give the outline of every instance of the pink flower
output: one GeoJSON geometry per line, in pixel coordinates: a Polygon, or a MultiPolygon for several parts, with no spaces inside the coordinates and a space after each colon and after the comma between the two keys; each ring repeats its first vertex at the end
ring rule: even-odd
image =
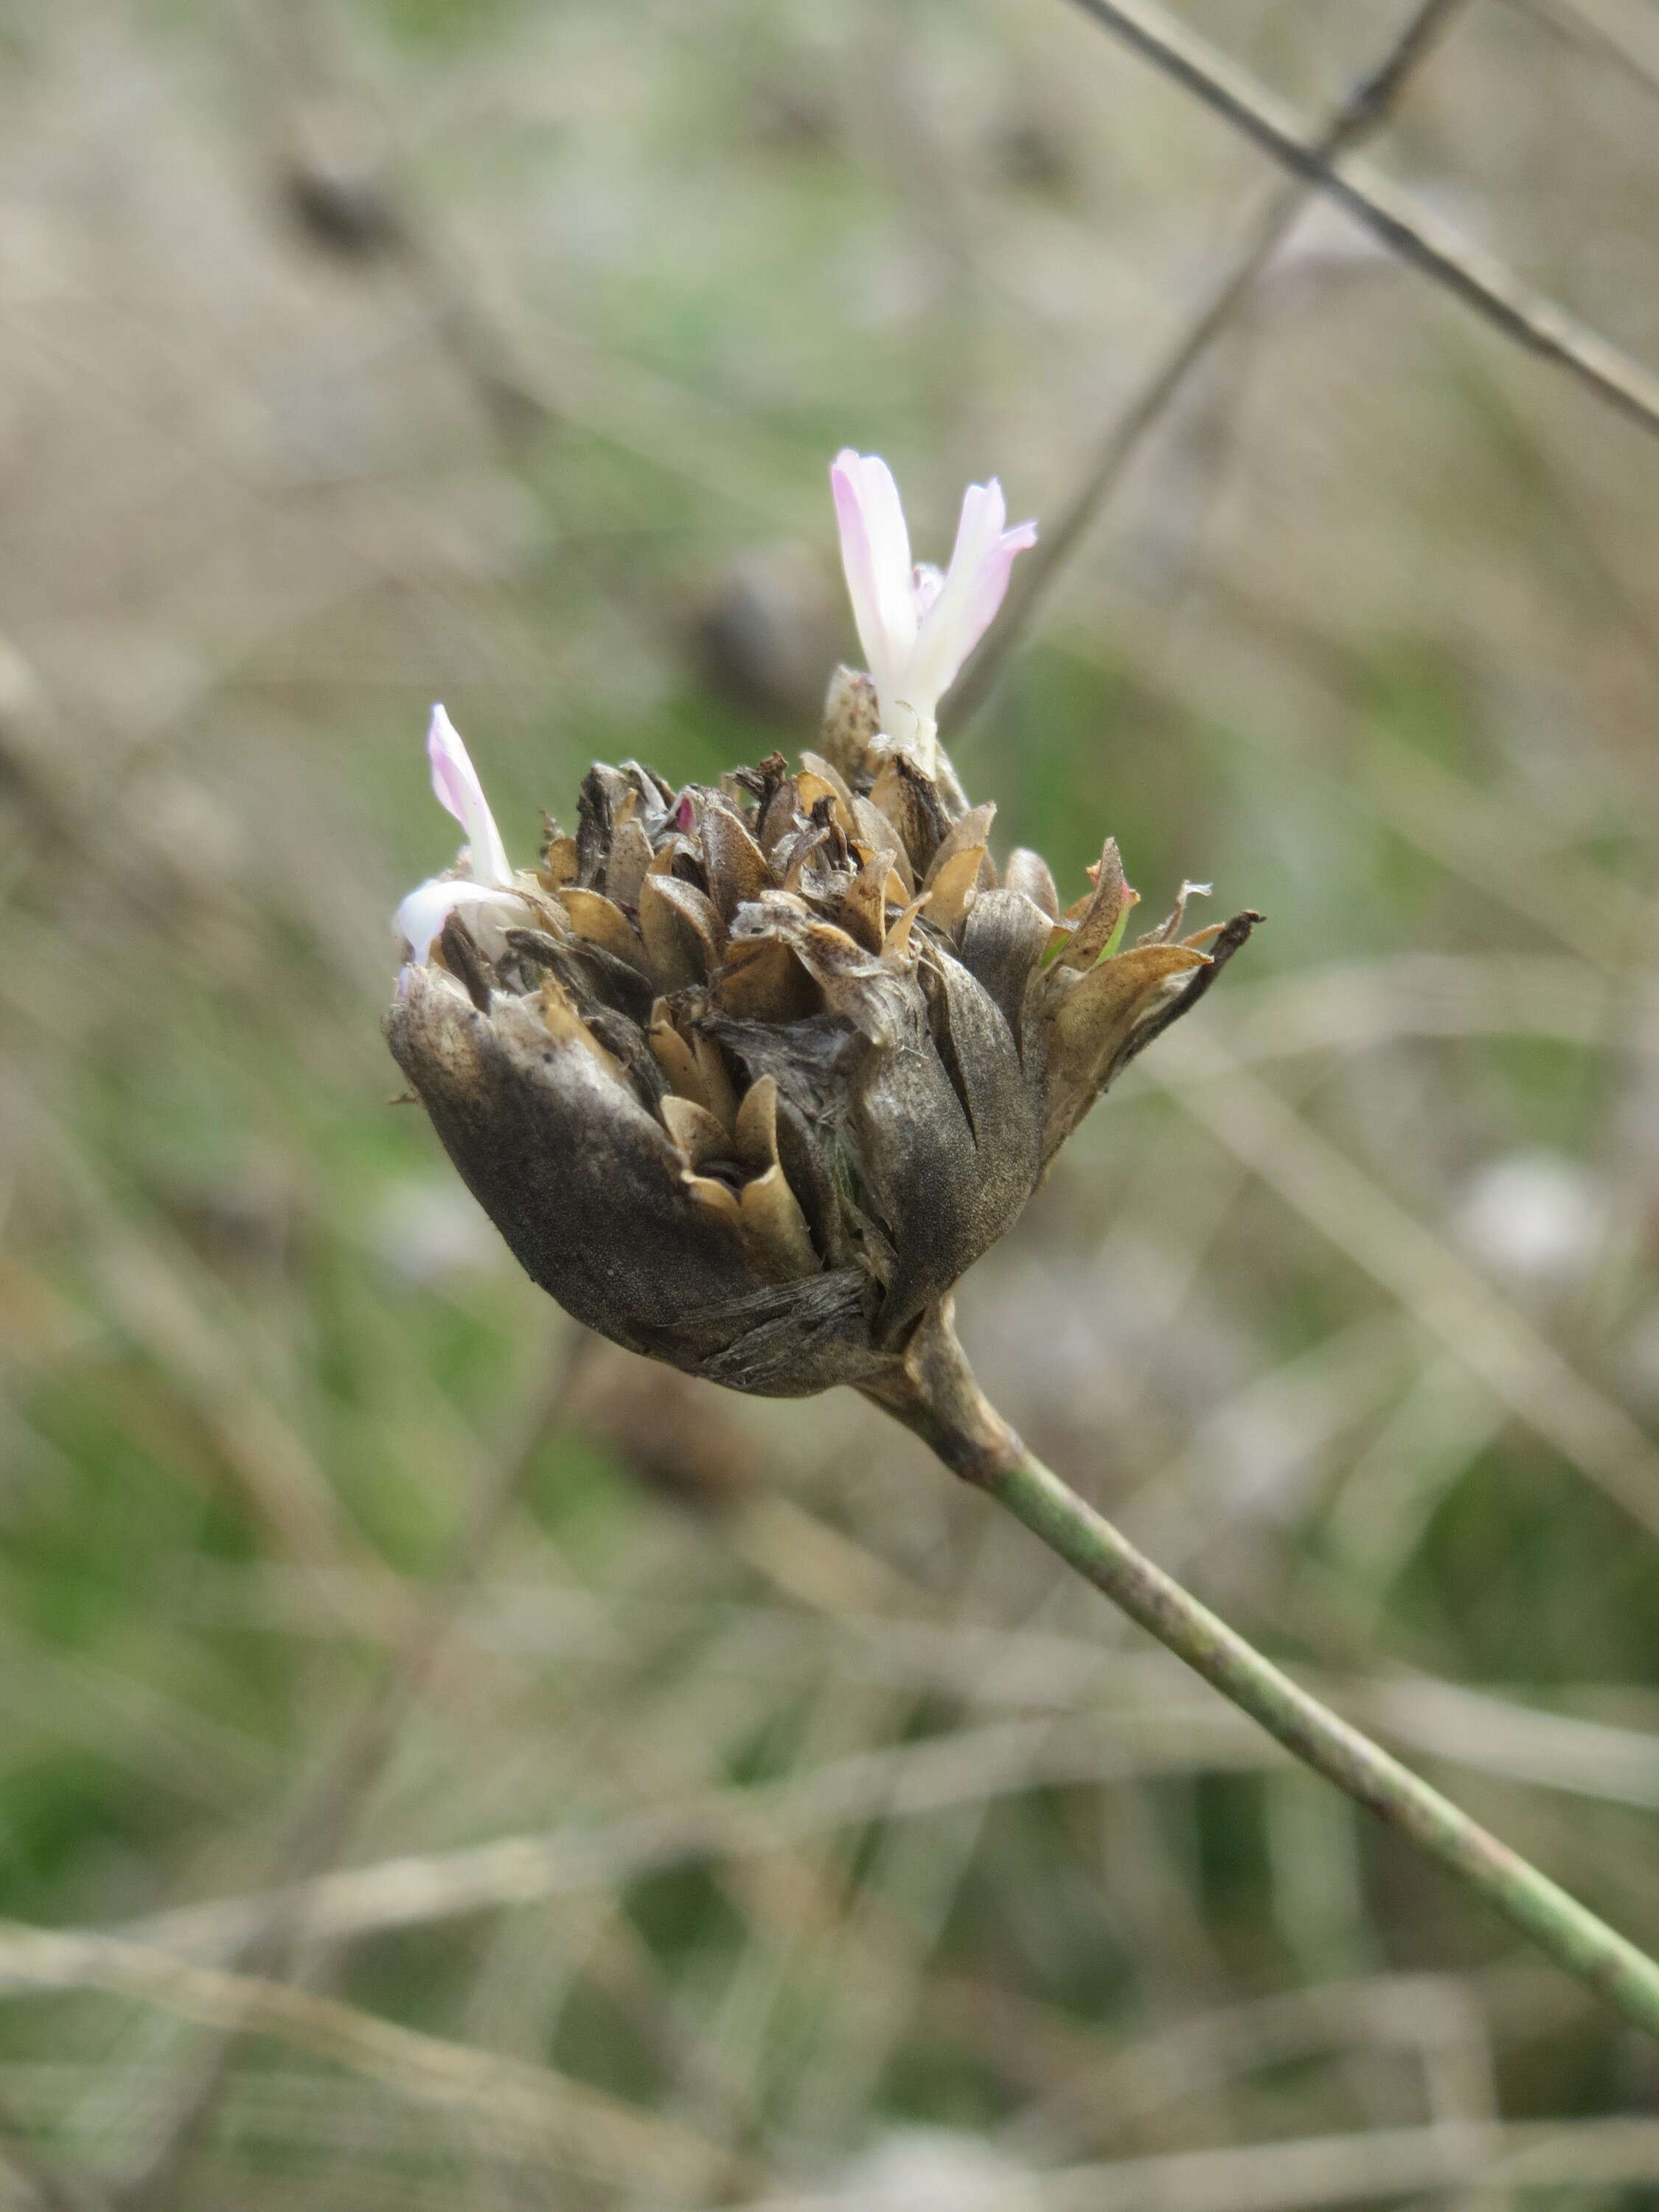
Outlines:
{"type": "Polygon", "coordinates": [[[468,839],[461,858],[468,874],[431,878],[414,889],[398,905],[395,919],[396,932],[410,946],[414,963],[428,962],[432,945],[452,912],[464,906],[519,907],[514,876],[502,840],[464,743],[441,703],[432,709],[428,743],[434,790],[441,805],[462,825],[468,839]]]}
{"type": "Polygon", "coordinates": [[[947,571],[914,563],[897,485],[884,460],[848,449],[838,454],[830,472],[840,531],[843,563],[861,646],[876,686],[884,732],[928,757],[933,745],[938,704],[998,611],[1006,589],[1013,557],[1036,542],[1035,523],[1006,527],[1006,505],[998,481],[967,488],[954,547],[947,571]]]}

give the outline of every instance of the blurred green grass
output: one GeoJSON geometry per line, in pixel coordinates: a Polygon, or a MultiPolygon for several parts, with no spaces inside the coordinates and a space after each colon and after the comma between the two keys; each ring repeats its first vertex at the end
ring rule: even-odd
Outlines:
{"type": "MultiPolygon", "coordinates": [[[[824,465],[843,441],[894,460],[921,548],[946,540],[960,485],[994,470],[1014,507],[1051,516],[1079,460],[1226,248],[1255,160],[1060,9],[544,10],[434,0],[247,19],[99,0],[74,20],[17,16],[5,209],[5,1250],[0,1832],[11,1915],[50,1927],[106,1926],[263,1887],[297,1809],[561,1357],[557,1323],[470,1211],[376,1034],[393,951],[386,915],[406,884],[447,860],[420,732],[447,699],[523,850],[544,806],[568,817],[589,758],[641,756],[678,780],[812,738],[817,693],[851,630],[840,606],[824,465]],[[294,164],[377,160],[418,250],[343,257],[294,225],[294,164]],[[535,407],[516,434],[485,404],[492,363],[535,407]]],[[[966,2131],[995,2190],[1091,2160],[1652,2110],[1659,2074],[1348,1807],[1309,1791],[856,1404],[738,1407],[663,1388],[620,1359],[526,1450],[523,1477],[450,1639],[341,1844],[364,1868],[657,1815],[684,1840],[671,1864],[615,1837],[616,1866],[539,1897],[318,1943],[309,1980],[443,2043],[526,2058],[742,2153],[782,2190],[843,2186],[898,2130],[966,2131]],[[743,1848],[714,1830],[709,1791],[781,1826],[743,1848]],[[966,1774],[928,1800],[925,1764],[961,1740],[966,1774]]],[[[1172,411],[957,757],[1005,848],[1035,843],[1076,890],[1110,830],[1154,920],[1184,875],[1271,924],[1202,1015],[1211,1081],[1263,1085],[1650,1435],[1658,1405],[1651,448],[1324,220],[1307,223],[1248,323],[1172,411]],[[1589,1036],[1501,1032],[1481,996],[1505,962],[1554,962],[1589,1036]],[[1279,993],[1323,989],[1310,1035],[1252,1061],[1279,993]],[[1422,955],[1445,956],[1462,996],[1413,1026],[1422,955]]],[[[1474,1685],[1503,1703],[1503,1729],[1389,1708],[1405,1750],[1639,1939],[1659,1942],[1650,1872],[1659,1747],[1652,1525],[1642,1527],[1498,1403],[1357,1232],[1291,1206],[1167,1085],[1138,1072],[963,1296],[969,1341],[1012,1416],[1244,1626],[1363,1717],[1379,1685],[1474,1685]]],[[[1383,151],[1416,185],[1525,253],[1528,274],[1578,300],[1614,184],[1630,276],[1600,307],[1625,343],[1650,336],[1652,161],[1603,53],[1540,44],[1530,15],[1471,6],[1383,151]],[[1543,160],[1564,118],[1606,109],[1603,145],[1543,160]]],[[[179,2203],[243,2205],[667,2201],[267,2038],[236,2053],[226,2102],[179,2203]]],[[[106,2178],[137,2163],[189,2087],[201,2029],[165,2002],[82,1992],[0,2003],[0,2135],[106,2178]]],[[[1386,40],[1382,5],[1193,9],[1193,20],[1310,103],[1386,40]]],[[[1544,2194],[1567,2208],[1652,2202],[1659,2160],[1544,2194]]]]}

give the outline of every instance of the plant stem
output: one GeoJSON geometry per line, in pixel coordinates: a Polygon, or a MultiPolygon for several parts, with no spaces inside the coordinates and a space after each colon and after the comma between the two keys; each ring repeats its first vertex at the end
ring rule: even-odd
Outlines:
{"type": "Polygon", "coordinates": [[[1146,1557],[1030,1451],[982,1396],[956,1340],[948,1302],[919,1330],[903,1381],[867,1393],[925,1439],[948,1467],[994,1498],[1054,1553],[1301,1759],[1422,1850],[1508,1917],[1567,1972],[1632,2022],[1659,2040],[1659,1966],[1346,1720],[1313,1698],[1146,1557]]]}

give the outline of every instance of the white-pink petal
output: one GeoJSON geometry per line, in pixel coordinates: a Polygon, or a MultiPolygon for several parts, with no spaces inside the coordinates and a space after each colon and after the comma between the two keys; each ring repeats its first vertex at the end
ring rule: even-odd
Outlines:
{"type": "Polygon", "coordinates": [[[1006,508],[1000,483],[994,478],[987,485],[970,485],[965,493],[951,562],[942,586],[921,624],[907,678],[907,696],[918,714],[930,718],[1001,602],[1014,553],[1035,541],[1035,526],[1024,525],[1011,532],[1005,529],[1006,508]]]}
{"type": "Polygon", "coordinates": [[[977,580],[969,615],[968,650],[971,650],[995,617],[1008,587],[1013,559],[1020,552],[1036,546],[1038,529],[1033,520],[1001,532],[996,545],[986,557],[977,580]]]}
{"type": "Polygon", "coordinates": [[[967,488],[948,570],[910,565],[909,540],[896,485],[884,462],[846,448],[830,468],[846,574],[860,638],[876,686],[884,730],[903,743],[930,746],[938,704],[994,616],[1006,593],[1013,558],[1036,542],[1036,526],[1030,522],[1007,528],[1006,501],[998,480],[967,488]]]}
{"type": "Polygon", "coordinates": [[[846,576],[861,645],[879,691],[897,680],[915,639],[918,617],[908,529],[896,484],[886,464],[878,456],[861,456],[849,447],[838,454],[830,471],[846,576]]]}
{"type": "Polygon", "coordinates": [[[932,563],[917,563],[914,572],[914,590],[918,623],[925,618],[938,598],[945,582],[944,572],[932,563]]]}
{"type": "Polygon", "coordinates": [[[437,878],[423,882],[404,897],[397,909],[393,922],[396,935],[409,945],[413,964],[424,964],[430,959],[431,949],[452,913],[463,907],[495,906],[506,918],[523,919],[524,903],[517,894],[493,884],[481,884],[458,878],[437,878]]]}
{"type": "Polygon", "coordinates": [[[475,882],[506,887],[512,884],[513,873],[501,838],[466,748],[441,703],[433,706],[428,742],[434,792],[441,804],[462,826],[466,835],[470,868],[475,882]]]}

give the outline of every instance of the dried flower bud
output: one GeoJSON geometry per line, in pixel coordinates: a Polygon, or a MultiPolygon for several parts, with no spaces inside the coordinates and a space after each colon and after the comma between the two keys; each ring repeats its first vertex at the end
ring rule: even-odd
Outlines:
{"type": "MultiPolygon", "coordinates": [[[[852,781],[815,754],[793,775],[777,756],[714,788],[673,792],[641,767],[593,768],[582,787],[574,874],[563,875],[556,835],[547,862],[449,910],[428,958],[406,967],[387,1024],[392,1048],[461,1173],[529,1273],[576,1316],[615,1341],[735,1388],[784,1395],[878,1379],[922,1314],[1018,1217],[1054,1151],[1127,1060],[1207,984],[1216,957],[1176,938],[1180,916],[1127,951],[1105,951],[1132,899],[1109,844],[1092,891],[1061,918],[1041,861],[1017,853],[1000,880],[988,855],[989,806],[952,817],[936,785],[908,759],[870,753],[852,781]]],[[[414,895],[423,928],[448,885],[414,895]]]]}
{"type": "MultiPolygon", "coordinates": [[[[528,1273],[576,1317],[618,1344],[732,1388],[771,1395],[805,1395],[845,1382],[883,1395],[923,1349],[957,1279],[1017,1218],[1056,1149],[1127,1060],[1200,995],[1258,917],[1182,937],[1187,885],[1169,920],[1127,950],[1119,947],[1134,894],[1109,840],[1087,892],[1062,914],[1051,874],[1036,854],[1016,850],[999,873],[988,850],[994,807],[969,808],[938,741],[897,743],[878,727],[879,687],[845,670],[832,685],[823,744],[793,774],[778,754],[710,787],[672,788],[638,763],[592,767],[581,786],[574,837],[550,826],[537,869],[514,871],[465,748],[440,708],[429,739],[435,791],[467,830],[466,872],[421,885],[398,909],[409,956],[386,1024],[391,1048],[459,1170],[528,1273]]],[[[1006,568],[1009,532],[990,549],[1006,568]]]]}

